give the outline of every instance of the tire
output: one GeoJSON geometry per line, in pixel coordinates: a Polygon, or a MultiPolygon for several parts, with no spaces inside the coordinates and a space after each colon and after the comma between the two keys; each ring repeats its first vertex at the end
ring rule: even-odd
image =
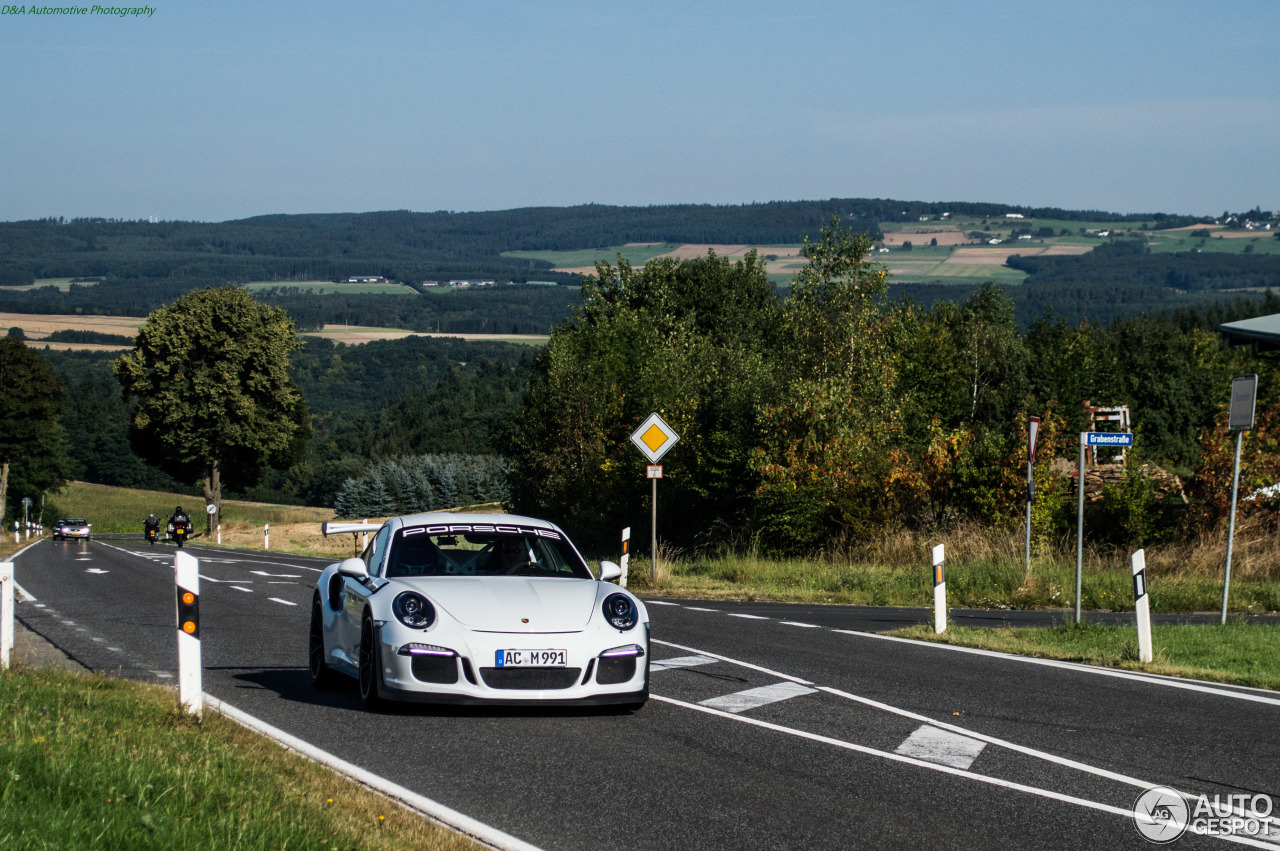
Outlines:
{"type": "Polygon", "coordinates": [[[318,690],[332,689],[337,683],[337,674],[325,661],[323,633],[323,619],[320,600],[318,593],[313,600],[309,637],[308,661],[309,665],[309,675],[312,686],[318,690]]]}
{"type": "Polygon", "coordinates": [[[367,710],[374,710],[382,707],[383,701],[378,692],[378,685],[380,681],[380,661],[372,619],[366,612],[362,622],[361,640],[359,652],[359,692],[362,705],[367,710]]]}

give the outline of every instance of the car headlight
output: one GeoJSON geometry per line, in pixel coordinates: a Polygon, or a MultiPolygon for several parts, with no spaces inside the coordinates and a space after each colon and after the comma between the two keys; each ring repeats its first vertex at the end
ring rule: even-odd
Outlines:
{"type": "Polygon", "coordinates": [[[617,629],[625,631],[634,627],[638,621],[638,611],[634,603],[629,596],[621,593],[614,593],[606,597],[603,604],[603,613],[610,625],[617,629]]]}
{"type": "Polygon", "coordinates": [[[392,605],[393,612],[398,620],[406,626],[416,629],[423,629],[428,627],[435,621],[435,611],[431,603],[422,595],[412,591],[405,591],[396,596],[392,605]]]}

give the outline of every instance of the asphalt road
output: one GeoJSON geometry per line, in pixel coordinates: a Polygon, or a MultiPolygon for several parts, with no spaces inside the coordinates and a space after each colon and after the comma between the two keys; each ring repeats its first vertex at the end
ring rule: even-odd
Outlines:
{"type": "MultiPolygon", "coordinates": [[[[405,707],[373,714],[361,711],[354,688],[318,693],[308,686],[305,661],[311,586],[323,559],[192,546],[200,560],[205,691],[334,754],[528,842],[548,849],[797,848],[1148,848],[1128,815],[1142,790],[1161,783],[1191,793],[1280,796],[1280,694],[965,651],[877,636],[873,632],[928,620],[928,610],[653,600],[653,699],[640,711],[405,707]]],[[[38,599],[18,606],[21,621],[85,666],[112,675],[173,684],[176,672],[172,548],[119,541],[45,542],[17,558],[17,581],[38,599]]],[[[954,612],[960,621],[1021,620],[1024,613],[954,612]]],[[[1178,847],[1223,847],[1224,839],[1186,834],[1178,847]]]]}

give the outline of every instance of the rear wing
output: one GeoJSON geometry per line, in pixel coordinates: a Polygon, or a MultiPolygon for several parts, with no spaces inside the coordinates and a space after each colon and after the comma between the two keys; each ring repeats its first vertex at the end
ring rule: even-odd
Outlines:
{"type": "Polygon", "coordinates": [[[370,532],[380,529],[383,524],[379,523],[355,522],[326,522],[322,524],[322,534],[326,537],[332,534],[336,534],[370,532]]]}

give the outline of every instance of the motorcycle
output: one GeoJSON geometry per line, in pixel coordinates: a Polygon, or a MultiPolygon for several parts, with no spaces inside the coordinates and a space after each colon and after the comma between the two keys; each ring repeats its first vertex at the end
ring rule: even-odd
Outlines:
{"type": "Polygon", "coordinates": [[[192,524],[188,521],[179,521],[168,525],[168,530],[171,537],[176,543],[177,547],[181,548],[192,531],[192,524]]]}
{"type": "Polygon", "coordinates": [[[149,527],[145,529],[145,539],[150,545],[154,547],[158,534],[158,529],[149,527]]]}

